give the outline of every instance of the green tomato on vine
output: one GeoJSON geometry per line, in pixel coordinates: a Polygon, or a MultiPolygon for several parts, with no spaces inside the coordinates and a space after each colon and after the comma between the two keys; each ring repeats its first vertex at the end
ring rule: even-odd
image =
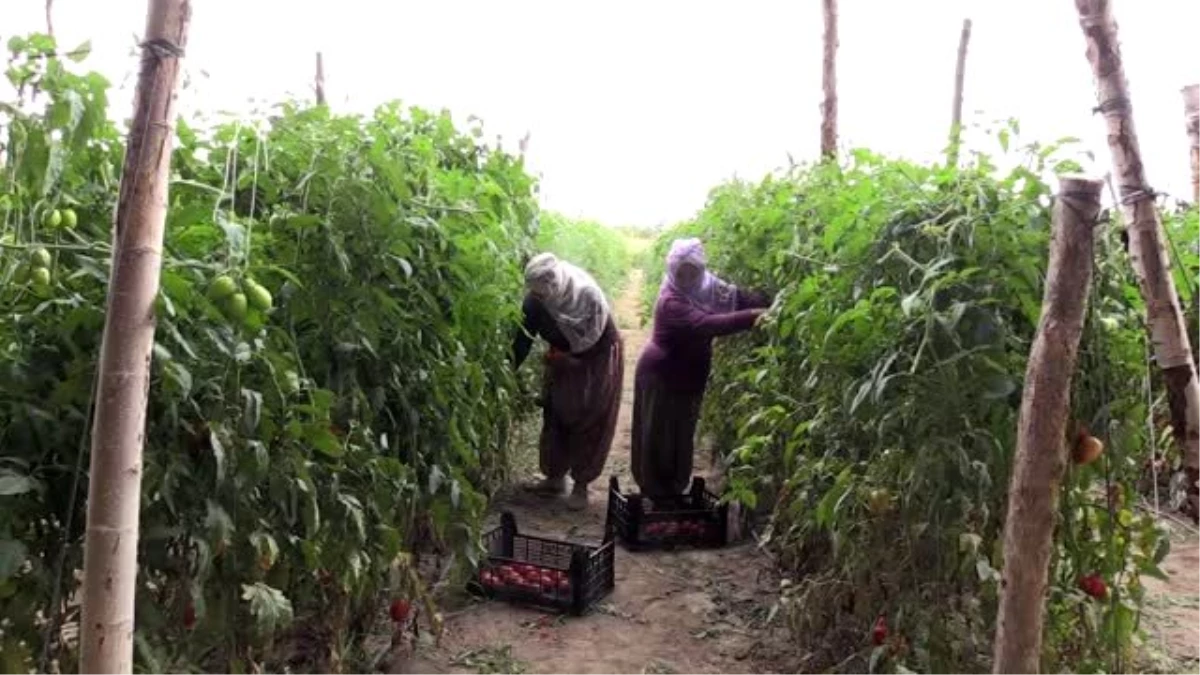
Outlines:
{"type": "Polygon", "coordinates": [[[248,308],[248,303],[246,295],[240,292],[236,292],[225,299],[223,306],[226,315],[231,321],[238,322],[243,322],[247,316],[248,308]]]}
{"type": "Polygon", "coordinates": [[[38,247],[32,251],[30,258],[30,263],[33,268],[49,268],[52,263],[52,257],[49,251],[43,247],[38,247]]]}

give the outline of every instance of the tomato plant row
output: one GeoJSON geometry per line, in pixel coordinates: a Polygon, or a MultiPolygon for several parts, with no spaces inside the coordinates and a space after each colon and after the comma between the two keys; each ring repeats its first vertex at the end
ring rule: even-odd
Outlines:
{"type": "MultiPolygon", "coordinates": [[[[924,671],[970,672],[990,669],[1007,487],[1027,354],[1039,320],[1050,220],[1051,172],[1077,170],[1063,144],[1015,148],[1018,168],[1004,174],[981,154],[967,167],[924,166],[856,151],[841,165],[803,166],[756,183],[736,182],[717,187],[699,217],[664,234],[650,255],[653,279],[670,239],[685,234],[705,238],[714,270],[737,282],[779,293],[759,330],[720,348],[706,403],[705,425],[730,468],[727,495],[771,515],[768,540],[792,575],[780,601],[801,645],[812,652],[810,669],[883,667],[884,661],[924,671]],[[863,661],[844,660],[858,649],[863,661]]],[[[1151,445],[1146,435],[1148,371],[1141,300],[1115,226],[1106,226],[1097,251],[1098,263],[1072,399],[1073,415],[1101,439],[1077,454],[1098,454],[1067,469],[1049,598],[1046,670],[1120,667],[1134,643],[1144,575],[1158,576],[1168,545],[1157,523],[1128,505],[1151,445]]],[[[1000,132],[1006,144],[1015,129],[1000,132]]]]}
{"type": "MultiPolygon", "coordinates": [[[[280,639],[296,626],[326,636],[321,645],[354,644],[383,613],[379,601],[386,589],[417,602],[424,596],[416,575],[394,573],[412,562],[407,554],[435,546],[473,562],[481,554],[478,533],[488,491],[504,473],[511,424],[530,410],[509,362],[511,331],[517,322],[523,265],[536,237],[535,185],[519,158],[479,142],[481,129],[459,130],[448,116],[389,103],[364,118],[286,103],[265,120],[202,125],[179,121],[174,155],[144,460],[137,621],[139,663],[158,672],[195,668],[237,671],[256,663],[280,670],[291,660],[280,639]]],[[[2,671],[29,670],[45,652],[70,670],[85,507],[88,425],[111,258],[110,229],[124,140],[106,115],[108,83],[99,74],[76,74],[45,35],[10,40],[9,76],[21,99],[3,106],[0,296],[0,615],[11,619],[0,634],[2,671]]],[[[323,648],[306,665],[334,667],[333,647],[323,648]]]]}
{"type": "Polygon", "coordinates": [[[631,260],[626,241],[626,235],[615,229],[593,221],[572,219],[555,212],[542,212],[539,217],[537,244],[539,250],[549,251],[584,268],[592,274],[611,301],[615,301],[628,276],[631,260]]]}

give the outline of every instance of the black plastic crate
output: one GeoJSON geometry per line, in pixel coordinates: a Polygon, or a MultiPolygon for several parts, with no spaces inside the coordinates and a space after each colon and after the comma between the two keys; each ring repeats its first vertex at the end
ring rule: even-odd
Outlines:
{"type": "Polygon", "coordinates": [[[622,494],[617,477],[612,476],[610,482],[606,529],[611,529],[625,546],[632,550],[659,548],[669,549],[684,546],[703,548],[717,548],[727,545],[728,504],[721,504],[718,496],[706,490],[705,480],[697,476],[693,478],[689,492],[682,495],[649,499],[638,493],[622,494]]]}
{"type": "Polygon", "coordinates": [[[536,606],[580,615],[613,590],[615,583],[615,547],[611,530],[607,528],[602,543],[594,546],[520,534],[513,513],[503,511],[500,525],[484,534],[482,539],[488,555],[469,585],[469,590],[487,597],[536,606]]]}

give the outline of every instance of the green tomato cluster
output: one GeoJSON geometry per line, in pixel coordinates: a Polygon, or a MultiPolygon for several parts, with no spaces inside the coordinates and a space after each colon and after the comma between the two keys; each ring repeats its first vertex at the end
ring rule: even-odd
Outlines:
{"type": "Polygon", "coordinates": [[[30,283],[37,291],[44,291],[49,289],[52,281],[51,266],[53,261],[51,253],[45,247],[36,247],[29,252],[28,260],[17,268],[14,274],[13,281],[18,284],[30,283]]]}
{"type": "Polygon", "coordinates": [[[220,275],[214,279],[209,289],[209,296],[229,320],[240,323],[245,320],[251,308],[263,312],[269,311],[273,306],[273,297],[267,289],[253,279],[246,278],[240,286],[234,278],[228,275],[220,275]]]}
{"type": "Polygon", "coordinates": [[[74,229],[78,222],[77,215],[73,209],[68,208],[63,210],[53,209],[46,212],[43,217],[43,225],[50,229],[74,229]]]}

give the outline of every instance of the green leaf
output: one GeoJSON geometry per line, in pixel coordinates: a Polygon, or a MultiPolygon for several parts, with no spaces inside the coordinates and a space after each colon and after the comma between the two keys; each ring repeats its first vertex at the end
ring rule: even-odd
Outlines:
{"type": "Polygon", "coordinates": [[[312,447],[328,457],[336,459],[344,455],[345,450],[339,439],[331,432],[329,428],[320,423],[308,424],[305,430],[304,438],[312,447]]]}
{"type": "Polygon", "coordinates": [[[1153,561],[1155,565],[1160,565],[1170,552],[1171,548],[1171,543],[1169,539],[1165,537],[1160,539],[1154,552],[1153,561]]]}
{"type": "Polygon", "coordinates": [[[67,57],[78,64],[82,64],[91,54],[91,40],[86,40],[79,44],[79,46],[67,52],[67,57]]]}
{"type": "Polygon", "coordinates": [[[243,428],[248,433],[252,433],[256,431],[262,419],[263,398],[260,392],[247,389],[242,389],[242,395],[244,403],[243,410],[243,428]]]}
{"type": "Polygon", "coordinates": [[[242,600],[248,601],[250,614],[254,617],[258,629],[266,633],[271,633],[290,624],[293,618],[293,609],[291,601],[280,590],[261,582],[250,584],[243,584],[242,589],[242,600]]]}
{"type": "Polygon", "coordinates": [[[31,491],[35,489],[37,485],[36,481],[27,476],[13,472],[7,469],[0,469],[0,496],[13,496],[23,494],[31,491]]]}
{"type": "Polygon", "coordinates": [[[17,572],[25,561],[27,556],[27,550],[25,545],[20,541],[9,539],[0,539],[0,582],[4,582],[17,572]]]}
{"type": "Polygon", "coordinates": [[[1016,382],[1011,378],[1005,375],[997,373],[994,373],[987,376],[983,381],[981,385],[981,394],[982,398],[991,400],[1008,398],[1017,388],[1016,382]]]}
{"type": "Polygon", "coordinates": [[[263,532],[255,532],[250,537],[250,542],[258,554],[261,561],[265,561],[270,565],[274,565],[278,558],[279,552],[279,548],[274,538],[270,534],[263,532]]]}
{"type": "Polygon", "coordinates": [[[206,500],[206,510],[205,526],[213,541],[229,543],[235,530],[234,523],[227,512],[216,502],[212,500],[206,500]]]}
{"type": "Polygon", "coordinates": [[[887,655],[889,649],[888,645],[878,645],[873,648],[869,657],[868,672],[871,673],[876,673],[881,662],[883,662],[887,655]]]}
{"type": "Polygon", "coordinates": [[[219,423],[210,424],[209,440],[212,451],[215,464],[216,484],[219,485],[224,482],[226,467],[226,451],[219,432],[221,428],[219,423]]]}

